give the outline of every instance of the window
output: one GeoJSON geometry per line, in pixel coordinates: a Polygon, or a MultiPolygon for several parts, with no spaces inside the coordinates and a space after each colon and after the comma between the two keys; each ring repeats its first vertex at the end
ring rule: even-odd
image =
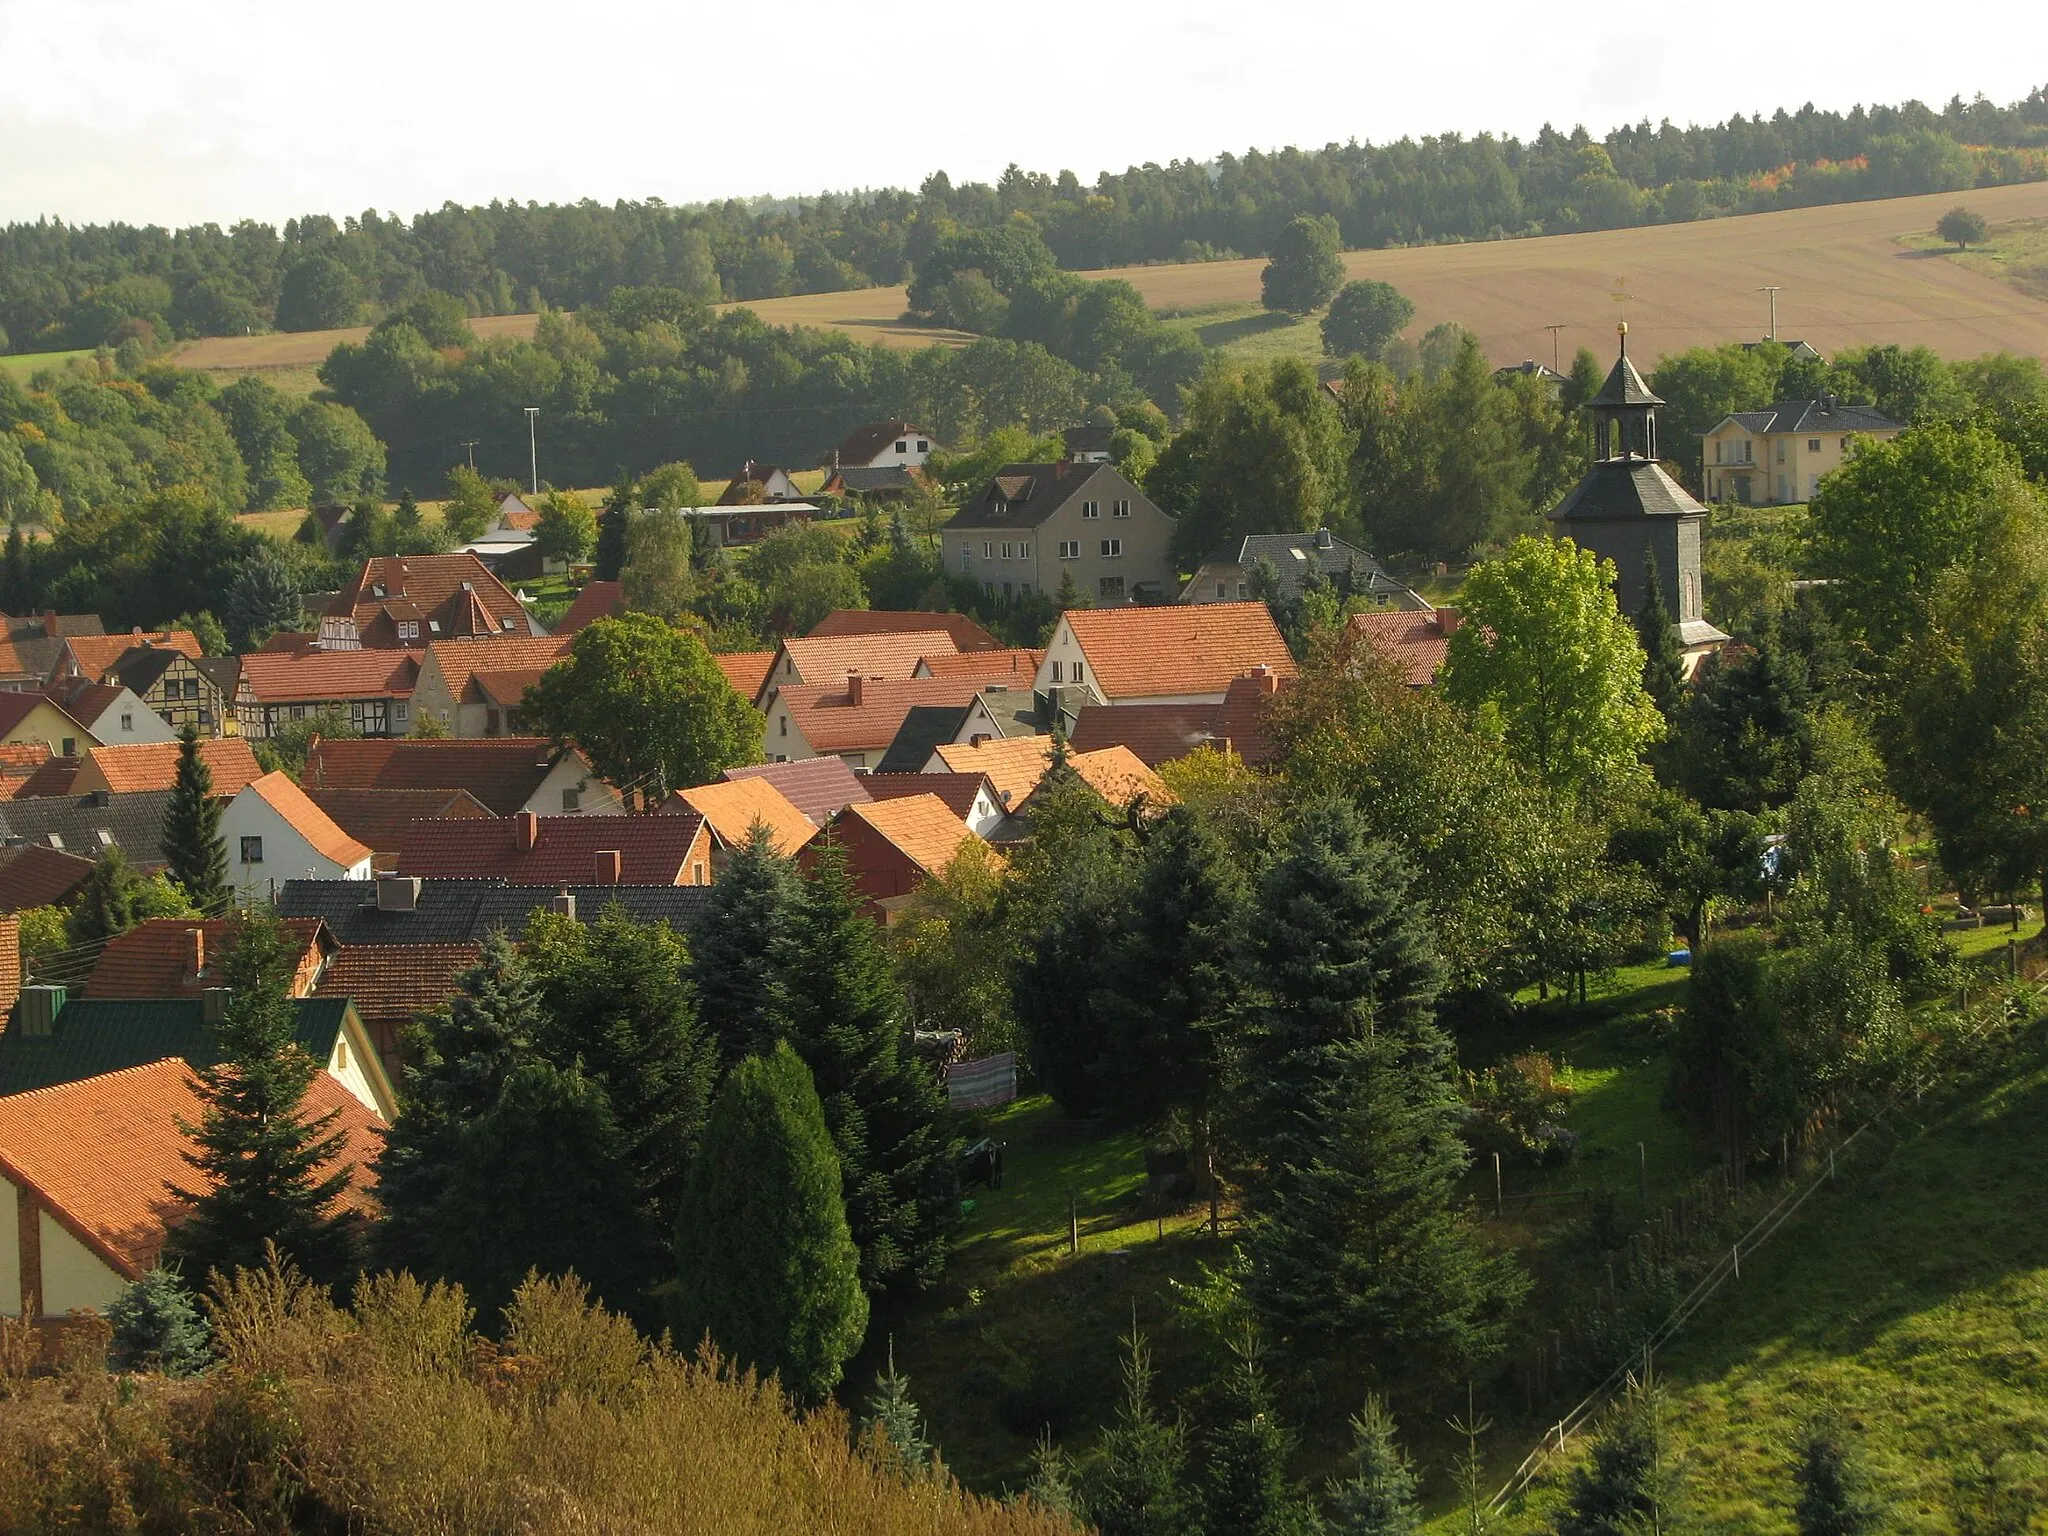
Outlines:
{"type": "Polygon", "coordinates": [[[894,451],[898,454],[905,454],[908,450],[907,443],[904,439],[896,441],[894,451]]]}
{"type": "Polygon", "coordinates": [[[263,862],[263,839],[259,836],[243,836],[240,840],[240,859],[243,864],[259,864],[263,862]]]}
{"type": "Polygon", "coordinates": [[[120,729],[125,732],[133,732],[133,712],[124,710],[120,716],[120,729]]]}
{"type": "Polygon", "coordinates": [[[1018,545],[1018,558],[1025,560],[1031,559],[1031,546],[1028,541],[1022,542],[1018,545]]]}
{"type": "Polygon", "coordinates": [[[53,849],[62,850],[65,845],[60,833],[52,831],[47,834],[49,844],[53,849]]]}
{"type": "Polygon", "coordinates": [[[921,454],[929,452],[929,440],[919,439],[916,444],[917,451],[921,454]]]}
{"type": "Polygon", "coordinates": [[[300,720],[304,718],[305,710],[305,706],[296,704],[290,707],[292,720],[300,720]]]}
{"type": "Polygon", "coordinates": [[[983,554],[983,559],[994,559],[994,541],[984,541],[983,554]]]}
{"type": "Polygon", "coordinates": [[[1754,444],[1752,440],[1745,440],[1742,444],[1742,450],[1741,461],[1745,463],[1753,462],[1753,452],[1754,444]]]}
{"type": "Polygon", "coordinates": [[[1776,463],[1783,464],[1786,460],[1786,441],[1781,438],[1776,441],[1776,463]]]}
{"type": "Polygon", "coordinates": [[[1081,551],[1080,540],[1060,540],[1058,546],[1059,558],[1064,559],[1072,559],[1079,558],[1081,551]]]}
{"type": "Polygon", "coordinates": [[[1841,438],[1839,443],[1840,451],[1847,453],[1849,446],[1849,438],[1845,436],[1841,438]]]}
{"type": "Polygon", "coordinates": [[[1020,590],[1023,595],[1030,595],[1033,590],[1033,584],[1029,581],[1020,582],[1020,590]]]}
{"type": "Polygon", "coordinates": [[[1122,599],[1124,595],[1124,579],[1120,576],[1108,576],[1098,579],[1098,597],[1102,599],[1122,599]]]}
{"type": "Polygon", "coordinates": [[[1227,596],[1227,583],[1223,580],[1218,579],[1215,584],[1215,595],[1218,601],[1226,600],[1227,596]]]}
{"type": "Polygon", "coordinates": [[[1131,504],[1128,499],[1123,500],[1117,500],[1112,503],[1112,517],[1117,518],[1129,518],[1131,504]]]}
{"type": "Polygon", "coordinates": [[[110,830],[106,828],[96,828],[95,833],[96,839],[103,848],[111,848],[114,844],[114,839],[110,830]]]}
{"type": "Polygon", "coordinates": [[[1807,451],[1817,453],[1821,450],[1821,439],[1810,439],[1807,444],[1807,451]]]}
{"type": "Polygon", "coordinates": [[[693,864],[692,884],[700,886],[708,883],[705,877],[705,867],[702,863],[693,864]]]}
{"type": "Polygon", "coordinates": [[[494,736],[500,733],[501,725],[500,710],[494,707],[487,707],[486,713],[485,732],[486,736],[494,736]]]}
{"type": "Polygon", "coordinates": [[[1100,543],[1100,556],[1109,558],[1120,557],[1122,553],[1121,539],[1102,539],[1100,543]]]}
{"type": "Polygon", "coordinates": [[[417,621],[402,621],[397,624],[397,631],[399,639],[417,639],[419,635],[419,626],[417,621]]]}
{"type": "Polygon", "coordinates": [[[76,738],[63,738],[61,742],[61,751],[59,755],[67,758],[76,756],[76,738]]]}
{"type": "Polygon", "coordinates": [[[1080,662],[1075,662],[1070,664],[1070,681],[1078,683],[1085,681],[1084,664],[1080,662]]]}
{"type": "Polygon", "coordinates": [[[1082,518],[1087,519],[1098,519],[1100,515],[1100,503],[1091,500],[1082,502],[1082,518]]]}
{"type": "Polygon", "coordinates": [[[197,699],[200,694],[200,681],[196,678],[187,678],[184,683],[184,696],[189,699],[197,699]]]}
{"type": "Polygon", "coordinates": [[[1013,545],[1006,540],[1002,545],[1002,558],[1007,561],[1012,558],[1013,545]]]}
{"type": "Polygon", "coordinates": [[[579,812],[581,792],[579,788],[564,788],[561,793],[561,807],[563,812],[571,814],[579,812]]]}
{"type": "Polygon", "coordinates": [[[409,712],[409,703],[404,700],[396,700],[394,704],[394,714],[396,721],[402,724],[407,721],[409,712]]]}
{"type": "Polygon", "coordinates": [[[1003,595],[1006,600],[1014,597],[1014,584],[1009,581],[1002,582],[1003,595]]]}
{"type": "Polygon", "coordinates": [[[1722,461],[1722,451],[1723,445],[1720,440],[1716,440],[1714,444],[1714,462],[1719,465],[1722,461]]]}
{"type": "Polygon", "coordinates": [[[786,715],[778,717],[778,737],[787,737],[788,733],[788,717],[786,715]]]}
{"type": "Polygon", "coordinates": [[[1237,596],[1240,601],[1248,599],[1249,594],[1248,583],[1242,581],[1238,583],[1237,596]]]}
{"type": "Polygon", "coordinates": [[[963,571],[968,570],[971,566],[971,545],[963,540],[960,550],[960,564],[963,571]]]}

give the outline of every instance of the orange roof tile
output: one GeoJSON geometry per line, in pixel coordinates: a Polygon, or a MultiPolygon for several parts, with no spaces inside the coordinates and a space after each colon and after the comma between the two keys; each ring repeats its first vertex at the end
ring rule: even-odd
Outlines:
{"type": "Polygon", "coordinates": [[[1448,635],[1456,626],[1457,609],[1444,608],[1429,612],[1392,611],[1354,614],[1347,621],[1346,639],[1363,641],[1374,651],[1393,659],[1402,669],[1410,686],[1422,687],[1432,684],[1448,655],[1448,635]]]}
{"type": "Polygon", "coordinates": [[[940,630],[946,631],[960,651],[995,649],[1000,645],[993,635],[965,615],[956,612],[870,610],[835,610],[812,627],[809,639],[940,630]]]}
{"type": "Polygon", "coordinates": [[[749,841],[755,823],[768,827],[777,852],[789,857],[815,834],[818,825],[791,803],[773,784],[759,777],[694,787],[680,792],[675,798],[702,816],[719,838],[730,847],[737,847],[749,841]]]}
{"type": "Polygon", "coordinates": [[[566,656],[570,642],[568,638],[507,636],[488,639],[441,641],[428,646],[426,664],[438,671],[451,696],[460,702],[468,698],[472,681],[478,672],[502,672],[532,668],[545,669],[566,656]]]}
{"type": "MultiPolygon", "coordinates": [[[[181,743],[173,742],[92,747],[88,750],[73,789],[80,793],[102,788],[117,793],[172,789],[175,783],[181,743]]],[[[211,773],[214,795],[231,796],[263,774],[248,741],[236,736],[199,741],[199,756],[211,773]]]]}
{"type": "Polygon", "coordinates": [[[1004,808],[1017,809],[1038,785],[1051,763],[1054,744],[1050,735],[992,739],[981,743],[947,743],[935,748],[938,756],[950,772],[985,774],[993,785],[1004,808]]]}
{"type": "Polygon", "coordinates": [[[943,875],[962,845],[976,836],[936,795],[917,795],[850,805],[841,814],[843,818],[855,818],[867,824],[930,876],[943,875]]]}
{"type": "MultiPolygon", "coordinates": [[[[152,918],[107,941],[79,995],[97,999],[154,999],[198,996],[205,988],[220,984],[216,961],[233,926],[229,918],[152,918]],[[201,932],[205,970],[196,974],[192,968],[194,928],[201,932]]],[[[308,951],[334,947],[331,935],[323,939],[324,922],[318,918],[285,918],[282,925],[299,939],[302,962],[308,951]]]]}
{"type": "Polygon", "coordinates": [[[341,948],[323,971],[313,995],[352,1000],[361,1019],[375,1031],[385,1032],[408,1025],[419,1015],[439,1007],[455,994],[457,978],[477,964],[482,951],[479,943],[352,945],[341,948]]]}
{"type": "Polygon", "coordinates": [[[509,815],[519,810],[536,793],[558,755],[548,739],[528,736],[471,739],[353,739],[320,741],[311,748],[302,778],[309,789],[466,790],[496,815],[509,815]]]}
{"type": "Polygon", "coordinates": [[[37,742],[20,743],[0,743],[0,775],[24,776],[39,768],[54,755],[48,744],[37,742]]]}
{"type": "Polygon", "coordinates": [[[423,654],[422,650],[367,649],[350,651],[258,652],[242,657],[242,674],[260,703],[270,704],[383,697],[409,697],[414,689],[423,654]]]}
{"type": "Polygon", "coordinates": [[[102,681],[110,669],[129,651],[146,645],[176,650],[195,660],[204,654],[202,645],[191,631],[175,630],[147,633],[137,630],[114,635],[74,636],[67,640],[69,651],[81,674],[95,682],[102,681]]]}
{"type": "Polygon", "coordinates": [[[465,637],[529,636],[526,612],[515,597],[473,553],[461,552],[452,554],[380,557],[367,560],[327,609],[329,617],[353,617],[362,645],[387,649],[399,643],[396,619],[419,620],[421,642],[465,637]]]}
{"type": "MultiPolygon", "coordinates": [[[[812,685],[841,683],[851,673],[874,679],[908,680],[924,657],[953,654],[958,648],[948,632],[933,630],[822,637],[786,637],[779,651],[794,664],[799,682],[812,685]]],[[[770,673],[771,678],[782,678],[783,669],[778,661],[770,673]]]]}
{"type": "Polygon", "coordinates": [[[337,865],[351,867],[372,857],[373,849],[345,833],[287,774],[280,771],[262,775],[246,787],[259,796],[320,854],[337,865]]]}
{"type": "Polygon", "coordinates": [[[1142,794],[1151,805],[1160,806],[1174,803],[1177,799],[1162,780],[1130,749],[1120,744],[1091,752],[1071,753],[1068,760],[1077,775],[1111,805],[1122,808],[1142,794]]]}
{"type": "Polygon", "coordinates": [[[757,699],[778,652],[768,650],[714,655],[713,659],[718,665],[735,691],[750,703],[757,699]]]}
{"type": "Polygon", "coordinates": [[[622,583],[615,581],[592,580],[583,587],[552,631],[556,638],[572,637],[599,618],[619,616],[626,611],[622,583]]]}
{"type": "MultiPolygon", "coordinates": [[[[172,1059],[84,1080],[0,1098],[0,1176],[29,1189],[63,1226],[121,1275],[137,1279],[157,1259],[168,1228],[182,1218],[185,1208],[172,1191],[199,1185],[201,1176],[183,1159],[191,1144],[179,1124],[198,1124],[205,1111],[186,1062],[172,1059]]],[[[308,1090],[303,1111],[309,1120],[334,1112],[334,1126],[345,1138],[340,1164],[353,1172],[340,1201],[345,1208],[367,1215],[373,1208],[371,1163],[380,1146],[383,1122],[324,1072],[308,1090]]]]}
{"type": "Polygon", "coordinates": [[[974,679],[875,680],[862,678],[859,704],[852,702],[845,679],[823,684],[781,686],[777,696],[807,743],[817,753],[876,752],[887,750],[913,706],[965,707],[979,691],[980,684],[974,679]]]}
{"type": "Polygon", "coordinates": [[[1297,667],[1264,602],[1142,606],[1068,611],[1061,617],[1081,646],[1095,686],[1109,700],[1170,696],[1223,695],[1232,679],[1264,663],[1283,676],[1294,676],[1297,667]]]}
{"type": "Polygon", "coordinates": [[[929,655],[921,659],[917,675],[939,677],[974,678],[985,684],[1006,684],[1029,689],[1046,654],[1041,650],[1011,648],[929,655]]]}

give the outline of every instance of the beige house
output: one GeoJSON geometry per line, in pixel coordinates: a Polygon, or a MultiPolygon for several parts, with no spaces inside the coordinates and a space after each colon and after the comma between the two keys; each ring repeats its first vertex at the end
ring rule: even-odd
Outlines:
{"type": "Polygon", "coordinates": [[[1221,704],[1234,680],[1263,667],[1284,680],[1296,675],[1295,662],[1263,601],[1067,611],[1058,622],[1035,681],[1035,692],[1083,704],[1180,703],[1221,704]]]}
{"type": "Polygon", "coordinates": [[[940,531],[946,571],[974,580],[991,596],[1022,597],[1036,593],[1057,594],[1068,578],[1085,598],[1099,607],[1121,606],[1146,598],[1159,602],[1177,595],[1180,586],[1169,550],[1175,522],[1110,463],[1062,462],[1003,466],[980,495],[965,505],[940,531]]]}
{"type": "Polygon", "coordinates": [[[1887,441],[1904,428],[1871,408],[1844,404],[1829,394],[1814,400],[1779,403],[1766,410],[1731,414],[1702,436],[1704,489],[1708,501],[1771,505],[1806,503],[1814,498],[1822,478],[1845,461],[1859,437],[1887,441]]]}

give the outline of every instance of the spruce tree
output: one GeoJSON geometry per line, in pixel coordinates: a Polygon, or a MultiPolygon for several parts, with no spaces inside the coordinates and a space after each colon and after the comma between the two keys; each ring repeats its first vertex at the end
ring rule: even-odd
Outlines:
{"type": "Polygon", "coordinates": [[[1085,1513],[1104,1536],[1200,1536],[1200,1507],[1187,1478],[1187,1443],[1184,1425],[1162,1419],[1151,1401],[1152,1382],[1148,1350],[1136,1329],[1124,1339],[1128,1352],[1124,1367],[1125,1395],[1113,1424],[1102,1434],[1099,1459],[1085,1496],[1085,1513]]]}
{"type": "Polygon", "coordinates": [[[266,543],[237,568],[227,590],[222,610],[227,641],[235,653],[253,650],[274,632],[295,629],[304,621],[298,583],[292,567],[276,549],[266,543]]]}
{"type": "Polygon", "coordinates": [[[332,1167],[346,1139],[334,1126],[337,1111],[311,1119],[305,1112],[306,1094],[322,1067],[296,1040],[297,1013],[289,992],[299,947],[276,918],[251,914],[236,918],[226,941],[221,977],[231,992],[215,1041],[221,1060],[196,1072],[204,1112],[199,1125],[184,1128],[197,1147],[183,1158],[203,1178],[198,1189],[173,1191],[188,1209],[166,1243],[166,1256],[195,1279],[264,1265],[269,1242],[311,1279],[330,1284],[342,1278],[352,1259],[353,1221],[334,1206],[351,1179],[349,1169],[332,1167]]]}
{"type": "Polygon", "coordinates": [[[142,882],[117,844],[104,849],[80,890],[65,921],[68,944],[75,948],[97,943],[131,930],[139,919],[142,882]]]}
{"type": "Polygon", "coordinates": [[[1433,1018],[1440,969],[1405,864],[1383,844],[1372,842],[1348,802],[1326,798],[1300,812],[1284,856],[1268,872],[1249,932],[1247,983],[1255,1002],[1245,1010],[1239,1066],[1246,1138],[1263,1156],[1264,1172],[1248,1194],[1247,1291],[1256,1315],[1296,1366],[1326,1368],[1345,1362],[1388,1378],[1466,1372],[1495,1350],[1520,1281],[1510,1259],[1486,1257],[1461,1215],[1457,1185],[1470,1157],[1457,1132],[1462,1111],[1450,1043],[1433,1018]]]}
{"type": "Polygon", "coordinates": [[[1573,1470],[1567,1486],[1566,1501],[1556,1523],[1557,1536],[1633,1536],[1640,1531],[1663,1528],[1670,1521],[1676,1489],[1675,1466],[1664,1438],[1661,1399],[1656,1387],[1631,1381],[1623,1398],[1610,1410],[1586,1462],[1573,1470]]]}
{"type": "Polygon", "coordinates": [[[811,1071],[841,1165],[847,1218],[860,1252],[862,1280],[870,1292],[920,1290],[934,1283],[943,1267],[946,1235],[955,1208],[952,1138],[945,1122],[945,1099],[935,1073],[907,1049],[905,1000],[875,923],[858,906],[844,854],[828,841],[817,858],[786,931],[776,940],[773,1001],[780,1033],[811,1071]]]}
{"type": "Polygon", "coordinates": [[[1421,1516],[1415,1500],[1416,1477],[1411,1464],[1397,1442],[1395,1421],[1380,1397],[1370,1394],[1361,1413],[1353,1417],[1352,1477],[1329,1486],[1331,1536],[1412,1536],[1420,1529],[1421,1516]]]}
{"type": "Polygon", "coordinates": [[[628,534],[632,517],[639,505],[638,487],[633,478],[623,473],[604,500],[598,523],[599,529],[594,558],[595,579],[617,581],[625,564],[628,534]]]}
{"type": "Polygon", "coordinates": [[[1803,1429],[1794,1479],[1799,1492],[1793,1515],[1800,1536],[1861,1536],[1884,1526],[1885,1508],[1872,1492],[1859,1447],[1845,1425],[1834,1415],[1824,1414],[1810,1421],[1803,1429]]]}
{"type": "Polygon", "coordinates": [[[688,1347],[707,1334],[735,1364],[779,1375],[785,1389],[802,1402],[818,1403],[832,1390],[865,1331],[869,1309],[841,1192],[839,1164],[808,1069],[787,1045],[777,1045],[769,1056],[748,1058],[732,1070],[714,1106],[702,1149],[688,1179],[675,1239],[679,1273],[672,1306],[675,1336],[688,1347]]]}
{"type": "Polygon", "coordinates": [[[1665,601],[1655,549],[1644,550],[1645,597],[1634,618],[1635,628],[1645,656],[1643,680],[1645,691],[1668,721],[1675,718],[1683,700],[1683,657],[1670,613],[1665,601]]]}
{"type": "Polygon", "coordinates": [[[1234,1363],[1223,1385],[1224,1422],[1208,1437],[1203,1474],[1203,1528],[1206,1536],[1314,1536],[1322,1528],[1312,1498],[1286,1471],[1294,1440],[1278,1419],[1250,1336],[1233,1347],[1234,1363]]]}
{"type": "Polygon", "coordinates": [[[162,843],[168,873],[199,912],[212,915],[224,912],[229,902],[226,847],[219,830],[223,806],[214,798],[211,771],[200,755],[197,729],[189,723],[182,732],[174,787],[166,805],[162,843]]]}
{"type": "Polygon", "coordinates": [[[877,1374],[875,1386],[860,1425],[861,1440],[866,1453],[882,1466],[908,1481],[930,1474],[935,1464],[935,1453],[927,1437],[920,1411],[910,1397],[908,1379],[895,1369],[892,1338],[885,1370],[877,1374]]]}
{"type": "Polygon", "coordinates": [[[1075,1486],[1072,1460],[1051,1440],[1050,1434],[1042,1433],[1032,1456],[1031,1474],[1019,1498],[1048,1514],[1064,1518],[1078,1525],[1082,1512],[1082,1499],[1075,1486]]]}
{"type": "Polygon", "coordinates": [[[771,999],[775,943],[791,923],[802,889],[795,863],[776,852],[770,832],[758,825],[709,889],[705,912],[691,939],[692,972],[701,1019],[718,1041],[725,1064],[769,1050],[780,1027],[771,999]]]}
{"type": "Polygon", "coordinates": [[[155,1371],[174,1377],[194,1374],[211,1364],[210,1325],[181,1276],[160,1267],[152,1269],[108,1305],[106,1316],[111,1329],[109,1363],[120,1371],[155,1371]]]}

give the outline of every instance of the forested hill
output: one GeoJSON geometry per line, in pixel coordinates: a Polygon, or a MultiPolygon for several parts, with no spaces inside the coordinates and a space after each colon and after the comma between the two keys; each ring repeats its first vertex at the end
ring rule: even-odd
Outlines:
{"type": "Polygon", "coordinates": [[[0,352],[116,344],[146,326],[151,339],[329,328],[369,319],[430,289],[457,297],[473,315],[589,306],[620,286],[665,286],[708,299],[753,299],[899,283],[945,232],[1028,217],[1064,269],[1264,254],[1285,222],[1300,214],[1333,215],[1348,247],[1492,238],[1653,223],[2048,178],[2048,87],[2009,107],[1954,99],[1939,112],[1916,102],[1827,113],[1810,107],[1703,127],[1624,125],[1600,138],[1546,128],[1531,141],[1461,134],[1142,165],[1083,186],[1073,172],[1027,173],[1013,165],[994,186],[931,175],[920,189],[679,207],[659,203],[449,206],[407,221],[370,212],[342,221],[316,214],[276,227],[250,222],[179,229],[17,223],[0,230],[0,352]]]}

